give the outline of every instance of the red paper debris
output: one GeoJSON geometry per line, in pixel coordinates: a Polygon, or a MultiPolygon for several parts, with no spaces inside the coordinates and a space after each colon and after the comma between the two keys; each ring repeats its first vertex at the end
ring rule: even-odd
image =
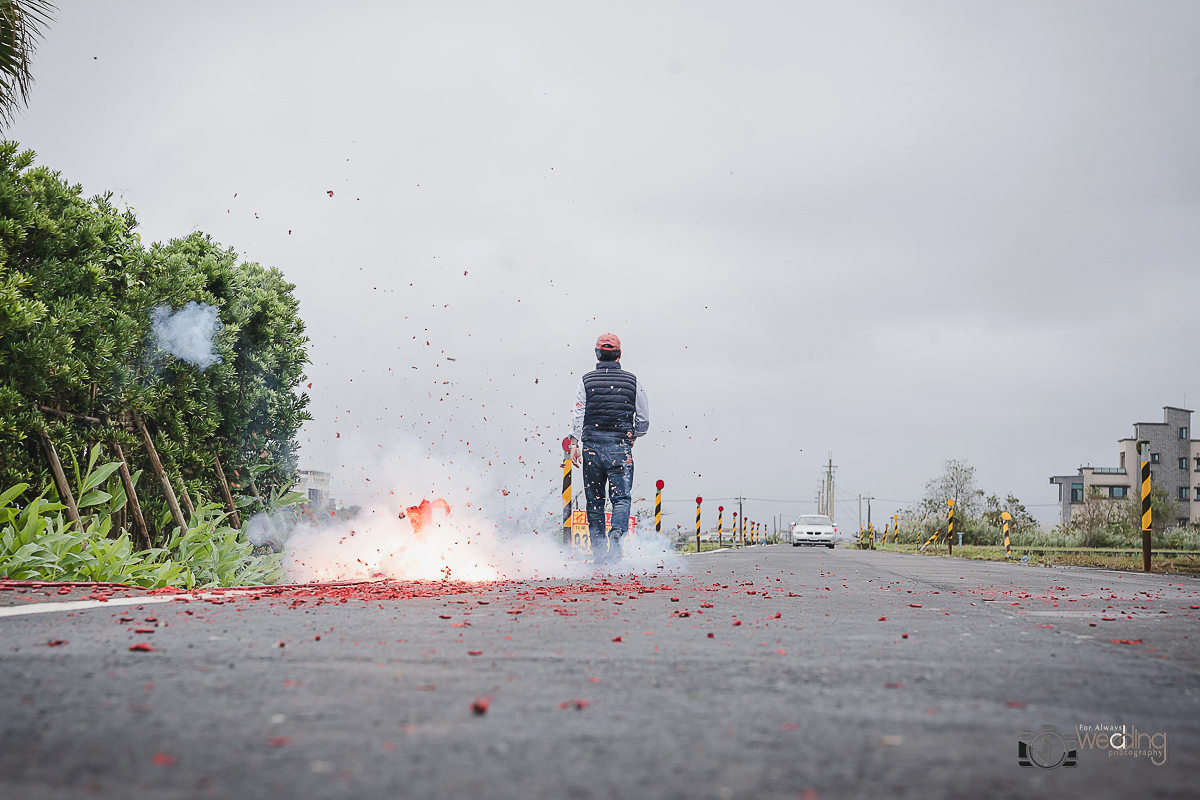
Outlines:
{"type": "Polygon", "coordinates": [[[51,647],[63,646],[68,644],[68,640],[59,640],[55,639],[57,640],[52,640],[47,643],[48,646],[51,647]]]}
{"type": "Polygon", "coordinates": [[[921,603],[909,603],[910,607],[918,608],[922,608],[923,607],[921,603]]]}
{"type": "Polygon", "coordinates": [[[473,713],[477,715],[482,715],[487,712],[493,699],[493,695],[488,695],[481,698],[477,698],[471,705],[470,707],[473,713]]]}
{"type": "Polygon", "coordinates": [[[468,653],[469,656],[477,656],[482,655],[483,651],[481,650],[469,650],[468,653]]]}
{"type": "Polygon", "coordinates": [[[885,616],[881,616],[878,620],[880,622],[886,621],[887,618],[885,616]]]}
{"type": "Polygon", "coordinates": [[[787,654],[786,650],[782,649],[778,649],[777,648],[776,653],[780,655],[785,655],[787,654]]]}
{"type": "Polygon", "coordinates": [[[272,747],[279,747],[292,745],[294,741],[292,737],[284,736],[268,737],[268,745],[272,747]]]}
{"type": "Polygon", "coordinates": [[[1110,642],[1114,643],[1131,645],[1136,644],[1142,644],[1144,640],[1140,639],[1134,640],[1115,639],[1111,639],[1110,642]]]}
{"type": "Polygon", "coordinates": [[[793,731],[798,729],[798,723],[784,723],[780,726],[782,731],[793,731]]]}
{"type": "Polygon", "coordinates": [[[734,626],[740,626],[742,625],[742,621],[740,620],[734,620],[733,625],[734,626]]]}
{"type": "Polygon", "coordinates": [[[902,633],[902,638],[907,639],[909,636],[910,635],[906,633],[902,633]]]}
{"type": "Polygon", "coordinates": [[[615,636],[617,637],[613,637],[612,641],[615,642],[622,642],[622,637],[620,636],[615,636]]]}
{"type": "Polygon", "coordinates": [[[902,683],[898,682],[890,682],[885,684],[885,688],[892,689],[898,689],[902,688],[902,683]]]}
{"type": "Polygon", "coordinates": [[[589,681],[595,683],[599,683],[600,681],[599,677],[592,676],[590,678],[589,676],[589,681]]]}
{"type": "Polygon", "coordinates": [[[1013,701],[1009,701],[1008,706],[1014,708],[1023,709],[1027,707],[1027,703],[1023,702],[1013,701]]]}
{"type": "Polygon", "coordinates": [[[154,754],[152,760],[155,765],[170,766],[174,765],[176,762],[176,758],[166,753],[159,752],[159,753],[154,754]]]}
{"type": "Polygon", "coordinates": [[[128,648],[130,651],[141,652],[150,652],[155,649],[147,642],[143,642],[132,645],[128,648]]]}
{"type": "Polygon", "coordinates": [[[711,632],[710,632],[707,634],[707,638],[714,638],[714,634],[711,632]]]}
{"type": "Polygon", "coordinates": [[[576,698],[562,703],[560,705],[560,709],[574,708],[578,710],[586,709],[590,704],[589,700],[576,698]]]}

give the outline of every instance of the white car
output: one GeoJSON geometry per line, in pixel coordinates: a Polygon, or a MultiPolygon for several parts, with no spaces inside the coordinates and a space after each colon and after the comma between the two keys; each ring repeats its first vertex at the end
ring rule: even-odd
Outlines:
{"type": "Polygon", "coordinates": [[[832,549],[836,532],[836,528],[830,517],[823,515],[806,515],[801,517],[791,527],[789,538],[792,546],[814,546],[823,545],[832,549]]]}

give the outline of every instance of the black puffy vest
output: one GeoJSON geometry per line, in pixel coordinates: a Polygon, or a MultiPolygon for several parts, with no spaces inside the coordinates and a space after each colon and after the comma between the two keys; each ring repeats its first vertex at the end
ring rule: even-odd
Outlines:
{"type": "Polygon", "coordinates": [[[595,370],[584,375],[583,380],[586,398],[586,404],[583,425],[583,437],[590,432],[606,432],[624,434],[633,433],[636,408],[637,381],[633,374],[621,368],[619,362],[600,362],[595,370]]]}

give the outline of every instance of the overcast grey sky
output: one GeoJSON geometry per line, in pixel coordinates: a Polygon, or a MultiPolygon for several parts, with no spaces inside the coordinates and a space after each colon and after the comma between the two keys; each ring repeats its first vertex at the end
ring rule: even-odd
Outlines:
{"type": "MultiPolygon", "coordinates": [[[[91,194],[111,189],[138,212],[147,242],[204,230],[250,259],[280,268],[295,285],[311,339],[312,420],[301,435],[301,466],[334,470],[340,497],[366,499],[372,452],[428,452],[443,460],[495,454],[489,481],[530,494],[553,492],[576,378],[591,367],[594,337],[612,330],[651,397],[652,432],[636,449],[638,498],[664,478],[668,500],[736,496],[812,501],[829,451],[838,467],[839,492],[914,502],[947,457],[975,464],[983,488],[1039,505],[1057,500],[1048,477],[1087,463],[1110,466],[1133,421],[1160,421],[1162,405],[1200,401],[1195,378],[1200,110],[1200,4],[1127,2],[817,3],[99,2],[64,1],[36,57],[32,104],[9,134],[91,194]]],[[[753,518],[811,510],[812,505],[754,503],[753,518]]],[[[842,529],[855,526],[856,502],[838,505],[842,529]]]]}

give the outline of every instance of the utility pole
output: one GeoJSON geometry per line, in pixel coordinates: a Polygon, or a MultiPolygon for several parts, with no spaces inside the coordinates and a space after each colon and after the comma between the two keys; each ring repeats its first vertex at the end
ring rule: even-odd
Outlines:
{"type": "Polygon", "coordinates": [[[832,463],[832,453],[830,450],[827,468],[827,475],[826,484],[828,488],[826,514],[831,521],[835,521],[834,512],[835,514],[835,497],[834,466],[832,463]]]}
{"type": "Polygon", "coordinates": [[[737,499],[738,505],[738,517],[740,521],[741,530],[734,533],[738,535],[738,541],[744,545],[744,539],[745,519],[743,511],[743,497],[739,496],[737,499]]]}
{"type": "Polygon", "coordinates": [[[862,497],[861,492],[858,496],[858,526],[861,533],[862,527],[862,497]]]}

